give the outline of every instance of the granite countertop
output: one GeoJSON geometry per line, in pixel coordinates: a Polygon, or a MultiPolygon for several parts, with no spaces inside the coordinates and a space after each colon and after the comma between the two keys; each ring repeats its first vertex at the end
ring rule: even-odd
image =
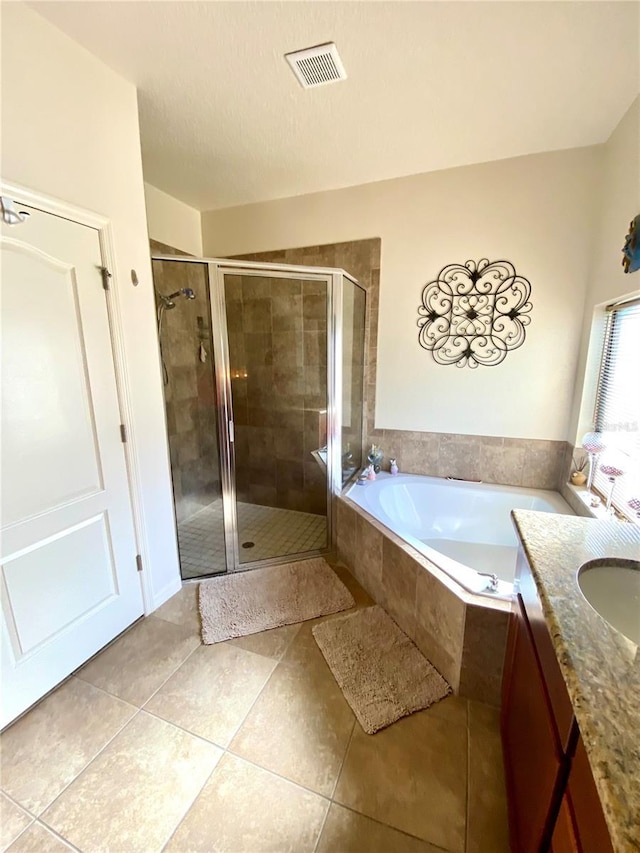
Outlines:
{"type": "Polygon", "coordinates": [[[637,525],[528,511],[514,510],[512,514],[535,580],[549,631],[574,710],[599,794],[614,848],[619,853],[640,850],[640,649],[598,615],[583,597],[577,585],[576,572],[583,563],[597,557],[621,557],[640,559],[640,529],[637,525]]]}

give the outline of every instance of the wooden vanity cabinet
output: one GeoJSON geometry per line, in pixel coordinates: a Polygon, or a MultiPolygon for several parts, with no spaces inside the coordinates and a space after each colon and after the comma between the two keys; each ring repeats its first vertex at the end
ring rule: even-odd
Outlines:
{"type": "Polygon", "coordinates": [[[517,570],[517,598],[510,622],[503,681],[501,725],[509,806],[511,846],[513,853],[608,853],[612,848],[599,799],[563,678],[558,664],[529,566],[521,548],[517,570]]]}
{"type": "Polygon", "coordinates": [[[566,791],[560,803],[558,813],[553,830],[550,846],[551,853],[580,853],[580,849],[571,802],[568,794],[566,791]]]}

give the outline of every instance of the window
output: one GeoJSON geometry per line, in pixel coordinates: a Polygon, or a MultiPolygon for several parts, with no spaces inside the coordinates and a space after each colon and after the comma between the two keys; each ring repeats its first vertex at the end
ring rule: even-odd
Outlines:
{"type": "Polygon", "coordinates": [[[607,496],[610,486],[607,476],[599,469],[603,465],[610,465],[623,471],[622,475],[617,477],[613,497],[613,505],[626,517],[636,519],[636,512],[627,505],[632,498],[640,499],[640,298],[608,307],[603,353],[597,387],[594,421],[595,430],[603,434],[603,442],[606,448],[599,459],[599,465],[594,480],[594,486],[603,494],[607,496]]]}

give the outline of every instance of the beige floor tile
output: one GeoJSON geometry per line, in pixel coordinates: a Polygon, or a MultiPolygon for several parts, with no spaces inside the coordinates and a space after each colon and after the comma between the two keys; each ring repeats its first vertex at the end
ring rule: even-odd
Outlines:
{"type": "Polygon", "coordinates": [[[333,803],[331,807],[315,853],[442,853],[441,848],[437,848],[421,840],[412,837],[333,803]]]}
{"type": "Polygon", "coordinates": [[[4,852],[7,848],[34,819],[0,792],[0,850],[4,852]]]}
{"type": "Polygon", "coordinates": [[[158,619],[152,616],[141,621],[79,671],[78,677],[119,697],[139,707],[145,704],[152,695],[201,642],[189,627],[158,619]]]}
{"type": "Polygon", "coordinates": [[[469,790],[467,844],[467,853],[509,853],[508,817],[502,748],[499,724],[499,710],[476,702],[469,702],[469,790]]]}
{"type": "Polygon", "coordinates": [[[450,694],[449,696],[431,706],[426,712],[439,716],[455,725],[466,726],[468,719],[467,701],[466,698],[450,694]]]}
{"type": "Polygon", "coordinates": [[[229,743],[243,721],[276,665],[275,660],[224,644],[217,644],[198,648],[147,704],[145,709],[225,748],[229,743]]]}
{"type": "Polygon", "coordinates": [[[277,660],[281,658],[300,629],[300,623],[289,625],[226,641],[226,644],[234,646],[277,660]]]}
{"type": "Polygon", "coordinates": [[[356,608],[371,606],[376,603],[373,599],[352,575],[346,567],[340,564],[333,564],[332,568],[341,581],[347,588],[352,595],[356,603],[356,608]]]}
{"type": "Polygon", "coordinates": [[[142,711],[125,728],[43,815],[43,821],[71,843],[83,850],[104,853],[134,853],[160,850],[185,814],[223,753],[218,748],[142,711]]]}
{"type": "Polygon", "coordinates": [[[68,853],[73,849],[58,838],[40,823],[34,823],[25,831],[9,849],[6,853],[68,853]]]}
{"type": "Polygon", "coordinates": [[[283,656],[282,662],[297,664],[307,668],[313,668],[320,672],[332,674],[316,642],[312,632],[314,626],[329,619],[344,616],[344,611],[330,616],[320,617],[302,623],[298,632],[283,656]]]}
{"type": "Polygon", "coordinates": [[[353,714],[306,626],[302,627],[283,660],[278,665],[231,744],[230,751],[326,796],[331,796],[344,757],[355,719],[353,714]]]}
{"type": "Polygon", "coordinates": [[[0,736],[0,752],[2,764],[2,787],[12,798],[37,816],[69,784],[135,713],[135,708],[83,681],[71,678],[0,736]]]}
{"type": "Polygon", "coordinates": [[[325,799],[227,753],[223,758],[207,784],[166,848],[166,853],[210,853],[214,850],[220,853],[312,853],[329,804],[325,799]]]}
{"type": "Polygon", "coordinates": [[[153,613],[153,616],[175,624],[190,628],[196,637],[200,638],[201,632],[201,624],[198,606],[198,583],[186,583],[179,592],[172,597],[153,613]]]}
{"type": "Polygon", "coordinates": [[[463,853],[465,842],[467,772],[467,729],[427,710],[408,717],[372,736],[367,735],[356,725],[335,794],[336,801],[375,819],[455,853],[463,853]]]}

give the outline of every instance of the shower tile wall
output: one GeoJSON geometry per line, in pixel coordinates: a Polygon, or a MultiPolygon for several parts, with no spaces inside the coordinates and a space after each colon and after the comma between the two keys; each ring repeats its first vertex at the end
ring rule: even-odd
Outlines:
{"type": "MultiPolygon", "coordinates": [[[[342,268],[356,278],[362,287],[367,291],[366,310],[366,331],[364,356],[366,367],[365,378],[365,417],[369,414],[372,422],[375,397],[375,371],[377,360],[378,301],[380,270],[381,242],[379,238],[361,240],[236,256],[233,260],[241,260],[309,266],[342,268]]],[[[357,401],[362,393],[360,386],[362,378],[361,366],[363,355],[357,344],[357,329],[354,329],[353,341],[352,382],[352,400],[357,401]]],[[[343,429],[343,448],[350,444],[355,456],[359,443],[359,426],[355,417],[351,424],[343,429]]],[[[365,436],[367,431],[367,425],[365,420],[365,436]]]]}
{"type": "Polygon", "coordinates": [[[236,485],[239,501],[324,515],[326,511],[326,476],[310,453],[326,443],[326,320],[327,300],[326,285],[314,282],[253,276],[227,275],[224,280],[236,441],[235,455],[236,485]]]}
{"type": "Polygon", "coordinates": [[[343,286],[343,348],[342,367],[343,371],[342,446],[343,450],[342,471],[342,483],[346,483],[356,471],[363,467],[364,461],[362,444],[363,436],[366,347],[366,307],[364,293],[345,279],[343,286]]]}
{"type": "MultiPolygon", "coordinates": [[[[167,294],[189,286],[195,291],[195,300],[187,300],[182,297],[176,300],[176,307],[164,312],[161,336],[162,351],[168,382],[164,387],[171,464],[177,519],[179,523],[221,496],[221,487],[218,457],[212,341],[211,336],[208,286],[206,269],[198,265],[153,261],[155,287],[160,293],[167,294]],[[206,362],[200,360],[200,344],[206,353],[206,362]]],[[[152,240],[151,251],[157,254],[185,254],[152,240]]]]}

